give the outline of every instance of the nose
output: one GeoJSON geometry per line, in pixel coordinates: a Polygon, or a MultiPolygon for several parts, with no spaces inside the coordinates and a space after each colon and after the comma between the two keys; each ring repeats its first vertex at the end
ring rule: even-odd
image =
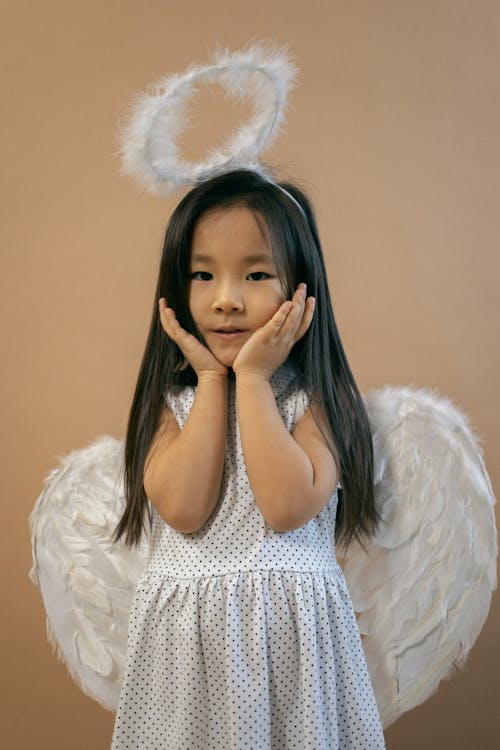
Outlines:
{"type": "Polygon", "coordinates": [[[224,313],[239,312],[243,310],[244,305],[241,293],[237,285],[225,284],[217,287],[213,301],[212,308],[214,312],[224,313]]]}

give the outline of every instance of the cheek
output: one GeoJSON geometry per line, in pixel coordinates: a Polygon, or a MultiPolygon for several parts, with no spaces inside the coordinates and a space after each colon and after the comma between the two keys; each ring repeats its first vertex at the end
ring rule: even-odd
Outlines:
{"type": "Polygon", "coordinates": [[[187,300],[188,305],[191,315],[196,322],[199,317],[202,307],[202,301],[201,296],[198,289],[197,291],[191,287],[188,291],[187,300]]]}
{"type": "Polygon", "coordinates": [[[273,314],[279,309],[285,300],[285,297],[282,295],[277,295],[274,301],[273,308],[273,314]]]}
{"type": "Polygon", "coordinates": [[[277,284],[274,290],[274,303],[276,310],[285,302],[288,298],[284,292],[280,284],[277,284]]]}
{"type": "Polygon", "coordinates": [[[190,310],[192,309],[193,297],[192,283],[189,283],[186,290],[186,299],[188,306],[190,310]]]}
{"type": "Polygon", "coordinates": [[[266,294],[264,298],[261,301],[260,308],[264,317],[267,319],[271,318],[280,307],[286,298],[283,294],[281,289],[276,289],[270,294],[266,294]]]}

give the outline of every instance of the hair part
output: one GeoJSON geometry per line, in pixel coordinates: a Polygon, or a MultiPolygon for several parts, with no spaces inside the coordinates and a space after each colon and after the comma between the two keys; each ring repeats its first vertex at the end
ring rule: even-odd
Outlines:
{"type": "Polygon", "coordinates": [[[157,428],[164,404],[163,394],[176,387],[197,384],[196,374],[178,347],[163,331],[157,301],[163,296],[174,310],[181,326],[202,340],[191,315],[188,303],[189,262],[193,232],[199,218],[208,211],[242,205],[253,212],[261,228],[266,231],[285,297],[289,300],[300,282],[307,283],[308,294],[316,298],[315,313],[308,331],[294,346],[290,354],[300,373],[302,385],[310,396],[312,413],[332,453],[338,470],[340,483],[335,532],[337,542],[346,548],[355,537],[363,545],[363,537],[373,534],[380,520],[374,504],[372,435],[365,407],[347,360],[336,324],[329,290],[325,265],[313,209],[304,192],[295,185],[284,181],[278,187],[251,170],[235,170],[204,182],[192,189],[175,208],[167,227],[155,295],[152,319],[129,416],[125,447],[125,486],[126,506],[114,534],[115,542],[124,535],[126,544],[137,545],[140,541],[147,517],[151,527],[152,513],[143,486],[145,461],[157,428]]]}

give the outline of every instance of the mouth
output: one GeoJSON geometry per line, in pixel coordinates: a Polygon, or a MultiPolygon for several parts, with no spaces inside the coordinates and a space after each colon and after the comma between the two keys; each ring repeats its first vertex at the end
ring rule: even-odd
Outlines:
{"type": "Polygon", "coordinates": [[[212,332],[220,338],[224,340],[230,340],[235,339],[247,333],[247,329],[240,329],[232,327],[224,328],[214,329],[212,332]]]}

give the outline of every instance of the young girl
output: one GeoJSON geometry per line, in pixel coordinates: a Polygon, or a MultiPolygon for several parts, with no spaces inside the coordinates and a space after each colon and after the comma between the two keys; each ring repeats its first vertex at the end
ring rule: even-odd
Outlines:
{"type": "Polygon", "coordinates": [[[372,440],[368,420],[335,324],[316,224],[308,199],[291,184],[276,185],[252,171],[238,170],[210,179],[191,190],[173,212],[166,234],[151,326],[131,410],[126,443],[126,508],[114,536],[138,544],[147,514],[151,527],[150,559],[138,585],[130,617],[126,664],[111,748],[275,750],[350,748],[372,750],[385,747],[381,724],[346,583],[335,556],[335,542],[374,533],[377,519],[374,505],[372,440]]]}

